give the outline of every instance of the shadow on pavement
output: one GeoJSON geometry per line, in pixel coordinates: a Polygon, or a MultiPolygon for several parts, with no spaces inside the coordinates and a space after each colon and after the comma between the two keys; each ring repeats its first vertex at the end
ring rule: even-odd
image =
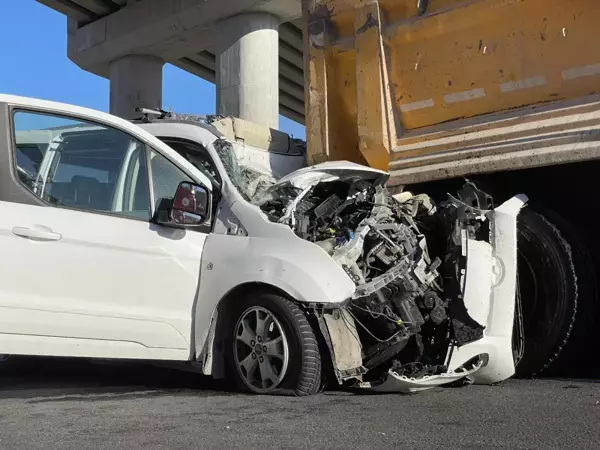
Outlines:
{"type": "Polygon", "coordinates": [[[197,374],[163,367],[154,366],[146,363],[105,361],[62,358],[29,358],[19,357],[3,368],[0,363],[0,398],[31,398],[65,396],[90,395],[125,394],[129,397],[139,393],[145,397],[152,395],[171,395],[181,393],[206,396],[211,395],[232,395],[232,389],[227,383],[197,374]]]}

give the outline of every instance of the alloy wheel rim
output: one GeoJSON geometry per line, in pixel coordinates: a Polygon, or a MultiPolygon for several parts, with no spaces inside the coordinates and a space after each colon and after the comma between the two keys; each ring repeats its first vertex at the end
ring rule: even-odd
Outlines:
{"type": "Polygon", "coordinates": [[[241,316],[237,322],[234,333],[234,358],[237,370],[243,382],[252,390],[258,393],[264,393],[276,388],[282,381],[286,374],[289,361],[289,347],[284,330],[277,318],[268,309],[258,306],[254,306],[247,309],[241,316]]]}

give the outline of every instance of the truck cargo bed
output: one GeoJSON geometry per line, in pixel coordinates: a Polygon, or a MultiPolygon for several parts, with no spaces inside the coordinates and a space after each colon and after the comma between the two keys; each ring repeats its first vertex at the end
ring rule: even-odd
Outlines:
{"type": "Polygon", "coordinates": [[[600,47],[596,22],[600,14],[600,3],[594,0],[371,0],[309,0],[304,2],[306,24],[307,104],[309,109],[307,131],[309,163],[345,159],[392,171],[392,185],[484,172],[530,167],[596,158],[598,154],[597,142],[600,125],[600,97],[596,96],[600,82],[600,47]]]}

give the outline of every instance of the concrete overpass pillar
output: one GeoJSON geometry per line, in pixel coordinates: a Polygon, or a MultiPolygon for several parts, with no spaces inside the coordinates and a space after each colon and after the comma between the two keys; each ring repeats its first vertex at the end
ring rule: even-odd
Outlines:
{"type": "Polygon", "coordinates": [[[110,63],[109,67],[110,89],[110,113],[128,119],[140,117],[135,111],[136,107],[160,108],[162,104],[162,72],[164,61],[156,56],[144,55],[128,55],[110,63]]]}
{"type": "Polygon", "coordinates": [[[278,36],[279,18],[267,13],[243,13],[224,20],[215,26],[216,36],[215,48],[217,57],[216,66],[217,114],[230,115],[277,129],[279,125],[279,54],[278,36]]]}

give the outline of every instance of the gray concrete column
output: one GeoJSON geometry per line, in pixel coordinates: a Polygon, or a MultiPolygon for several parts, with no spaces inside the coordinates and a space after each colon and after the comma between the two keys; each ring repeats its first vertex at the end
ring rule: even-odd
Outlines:
{"type": "Polygon", "coordinates": [[[279,88],[278,75],[279,71],[278,38],[279,18],[266,13],[245,13],[224,20],[215,26],[216,34],[215,48],[217,57],[216,74],[217,102],[217,114],[234,116],[276,129],[279,125],[279,88]]]}
{"type": "Polygon", "coordinates": [[[110,89],[110,113],[128,119],[139,117],[139,113],[134,112],[137,107],[160,108],[162,104],[162,78],[163,60],[155,56],[145,55],[129,55],[110,63],[109,67],[110,89]]]}

